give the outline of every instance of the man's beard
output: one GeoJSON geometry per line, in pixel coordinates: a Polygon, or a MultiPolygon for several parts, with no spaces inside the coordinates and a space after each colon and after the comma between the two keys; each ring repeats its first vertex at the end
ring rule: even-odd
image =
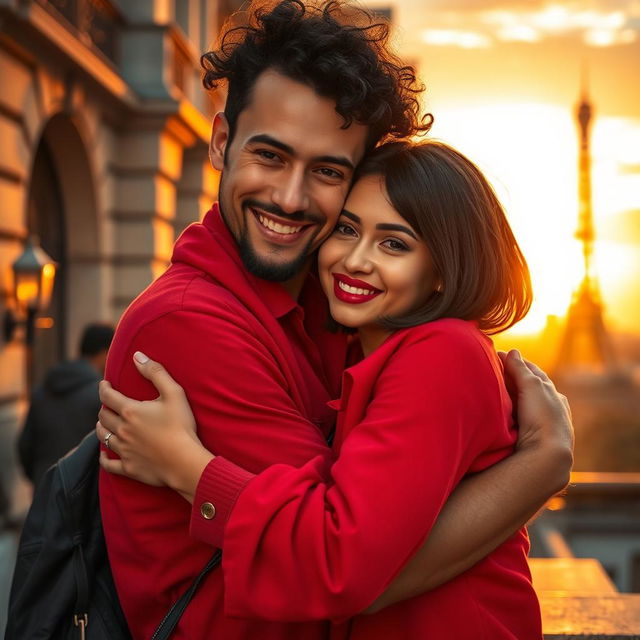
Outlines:
{"type": "Polygon", "coordinates": [[[248,231],[246,226],[237,240],[241,258],[245,267],[249,272],[258,277],[267,280],[277,282],[284,282],[289,280],[299,274],[306,264],[309,256],[309,249],[312,239],[307,244],[298,256],[290,262],[284,263],[274,263],[265,261],[255,253],[250,243],[248,231]]]}
{"type": "MultiPolygon", "coordinates": [[[[285,282],[298,275],[304,268],[309,258],[314,237],[313,233],[300,254],[290,262],[282,263],[275,263],[267,261],[257,255],[252,246],[249,235],[247,219],[239,234],[233,231],[225,214],[225,208],[221,197],[222,187],[222,182],[219,189],[220,193],[219,206],[221,214],[237,243],[242,261],[246,269],[253,275],[265,280],[277,282],[285,282]]],[[[248,207],[244,203],[242,209],[244,217],[253,215],[247,211],[248,207]]],[[[274,250],[275,255],[278,250],[274,250]]]]}

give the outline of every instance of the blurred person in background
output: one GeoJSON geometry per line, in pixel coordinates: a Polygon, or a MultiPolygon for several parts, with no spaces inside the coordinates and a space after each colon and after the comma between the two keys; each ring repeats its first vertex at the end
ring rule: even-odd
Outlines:
{"type": "Polygon", "coordinates": [[[35,487],[48,468],[77,444],[94,427],[100,404],[98,393],[98,383],[104,374],[107,355],[114,333],[113,325],[94,323],[85,327],[80,343],[80,358],[59,363],[48,371],[42,384],[37,386],[32,394],[30,406],[26,421],[18,440],[18,451],[21,464],[27,477],[35,487]]]}

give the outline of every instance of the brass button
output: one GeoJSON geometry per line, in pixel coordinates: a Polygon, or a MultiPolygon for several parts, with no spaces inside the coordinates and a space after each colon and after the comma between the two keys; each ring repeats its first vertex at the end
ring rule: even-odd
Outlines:
{"type": "Polygon", "coordinates": [[[216,514],[216,510],[213,504],[209,502],[206,502],[201,505],[201,514],[205,519],[210,520],[214,518],[216,514]]]}

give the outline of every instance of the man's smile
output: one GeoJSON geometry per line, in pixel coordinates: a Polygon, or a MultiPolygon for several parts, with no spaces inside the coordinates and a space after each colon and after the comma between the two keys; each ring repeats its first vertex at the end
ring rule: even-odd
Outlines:
{"type": "Polygon", "coordinates": [[[280,243],[294,243],[305,234],[305,231],[313,227],[316,223],[302,222],[298,222],[284,219],[254,207],[248,207],[250,211],[257,223],[257,225],[261,232],[268,240],[280,243]]]}

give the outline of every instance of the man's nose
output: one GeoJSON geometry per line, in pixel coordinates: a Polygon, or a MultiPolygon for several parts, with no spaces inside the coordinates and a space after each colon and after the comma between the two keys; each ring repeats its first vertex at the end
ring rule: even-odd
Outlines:
{"type": "Polygon", "coordinates": [[[304,170],[296,168],[291,168],[288,172],[279,176],[279,181],[274,190],[272,197],[274,204],[281,208],[285,213],[292,214],[298,211],[305,211],[309,206],[308,187],[304,170]]]}

